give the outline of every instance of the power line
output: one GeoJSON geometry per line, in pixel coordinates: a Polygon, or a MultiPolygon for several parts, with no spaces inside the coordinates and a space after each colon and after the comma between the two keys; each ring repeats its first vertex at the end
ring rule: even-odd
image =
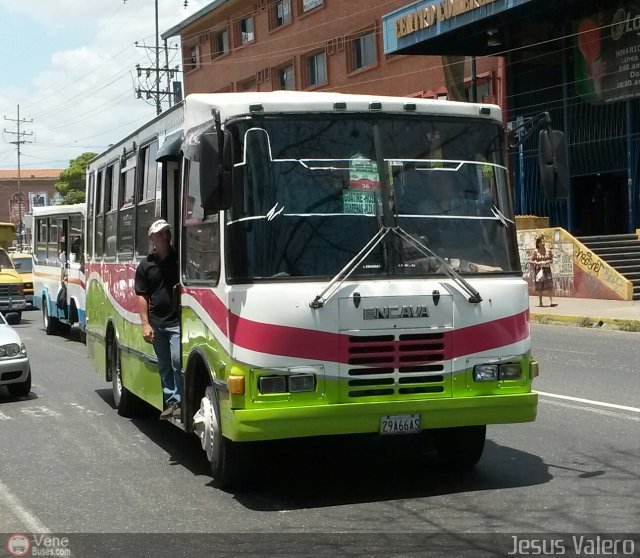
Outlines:
{"type": "Polygon", "coordinates": [[[18,235],[18,242],[20,250],[22,249],[23,228],[22,215],[21,171],[21,145],[25,143],[30,143],[30,140],[22,139],[25,137],[32,137],[34,132],[21,131],[21,124],[29,123],[33,123],[33,119],[29,120],[20,118],[20,106],[18,103],[17,108],[17,118],[14,119],[4,116],[5,120],[16,124],[16,131],[4,129],[4,133],[16,136],[15,141],[10,141],[9,143],[15,144],[17,149],[17,189],[18,219],[17,227],[18,235]]]}
{"type": "MultiPolygon", "coordinates": [[[[152,51],[155,59],[155,65],[148,67],[141,67],[138,63],[136,66],[137,75],[140,80],[144,72],[148,79],[152,73],[156,73],[153,88],[142,89],[140,81],[136,90],[137,98],[142,99],[143,92],[146,99],[151,99],[154,101],[157,115],[162,114],[162,102],[168,99],[169,106],[176,104],[182,99],[182,93],[181,88],[176,87],[175,81],[173,92],[170,87],[170,83],[179,68],[169,69],[169,61],[167,39],[164,40],[165,65],[161,67],[160,62],[160,54],[161,48],[159,42],[160,38],[159,25],[158,0],[155,0],[155,47],[149,47],[143,44],[141,47],[136,40],[135,46],[139,48],[143,48],[148,51],[152,51]],[[166,89],[160,87],[161,81],[165,76],[167,80],[167,86],[166,89]]],[[[184,0],[184,8],[188,8],[188,0],[184,0]]],[[[125,4],[127,0],[122,0],[125,4]]]]}

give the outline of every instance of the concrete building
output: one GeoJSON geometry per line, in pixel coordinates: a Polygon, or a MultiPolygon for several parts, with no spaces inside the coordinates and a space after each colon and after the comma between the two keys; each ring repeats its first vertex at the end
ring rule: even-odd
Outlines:
{"type": "MultiPolygon", "coordinates": [[[[235,0],[216,0],[163,34],[162,38],[180,36],[182,40],[185,94],[198,93],[244,91],[266,91],[282,89],[313,90],[438,98],[470,98],[472,94],[472,64],[470,58],[453,58],[444,60],[439,56],[385,55],[383,51],[382,30],[382,16],[390,10],[403,6],[405,1],[371,0],[235,0]]],[[[486,58],[478,61],[475,76],[477,99],[504,105],[504,83],[502,58],[486,58]]]]}
{"type": "Polygon", "coordinates": [[[49,205],[55,192],[55,185],[63,169],[22,169],[20,173],[20,197],[18,193],[18,171],[13,169],[5,170],[0,168],[0,222],[12,222],[17,225],[21,215],[25,228],[29,226],[29,215],[34,206],[49,205]],[[18,202],[19,198],[21,202],[20,207],[18,202]]]}

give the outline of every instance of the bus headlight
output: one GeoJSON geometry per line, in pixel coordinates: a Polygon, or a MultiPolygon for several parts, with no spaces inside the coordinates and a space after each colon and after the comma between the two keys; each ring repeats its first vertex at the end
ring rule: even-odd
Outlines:
{"type": "Polygon", "coordinates": [[[289,392],[310,392],[315,390],[316,378],[314,374],[297,374],[289,376],[289,392]]]}
{"type": "Polygon", "coordinates": [[[287,387],[286,376],[263,376],[259,378],[258,384],[260,393],[264,394],[285,393],[287,392],[287,387]]]}
{"type": "Polygon", "coordinates": [[[517,380],[521,378],[521,368],[520,363],[508,363],[499,365],[499,380],[517,380]]]}
{"type": "Polygon", "coordinates": [[[473,373],[473,377],[475,382],[493,381],[497,381],[498,377],[498,365],[492,364],[474,365],[473,373]]]}

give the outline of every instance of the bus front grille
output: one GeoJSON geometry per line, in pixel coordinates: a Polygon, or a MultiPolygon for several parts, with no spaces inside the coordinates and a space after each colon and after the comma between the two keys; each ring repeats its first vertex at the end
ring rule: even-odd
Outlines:
{"type": "Polygon", "coordinates": [[[444,397],[451,395],[451,385],[450,362],[446,362],[446,338],[442,332],[409,333],[398,332],[393,334],[357,336],[348,336],[347,363],[341,365],[341,400],[357,400],[364,401],[368,398],[405,399],[444,397]]]}

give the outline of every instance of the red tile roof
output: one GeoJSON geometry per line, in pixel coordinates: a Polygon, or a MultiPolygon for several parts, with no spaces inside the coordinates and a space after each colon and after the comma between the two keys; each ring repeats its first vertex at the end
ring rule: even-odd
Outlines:
{"type": "MultiPolygon", "coordinates": [[[[64,169],[21,169],[20,175],[22,180],[37,179],[49,179],[53,178],[57,179],[64,169]]],[[[0,179],[8,180],[17,179],[18,173],[16,169],[0,169],[0,179]]]]}

